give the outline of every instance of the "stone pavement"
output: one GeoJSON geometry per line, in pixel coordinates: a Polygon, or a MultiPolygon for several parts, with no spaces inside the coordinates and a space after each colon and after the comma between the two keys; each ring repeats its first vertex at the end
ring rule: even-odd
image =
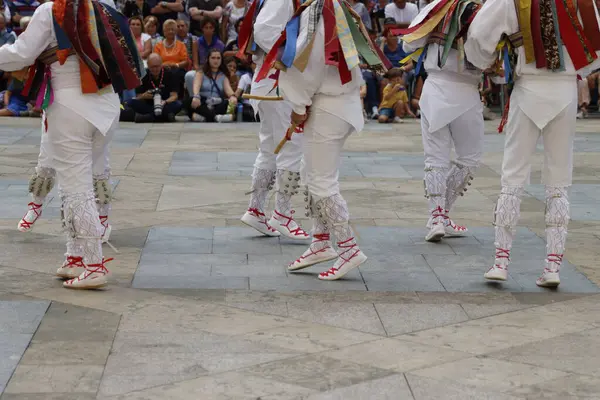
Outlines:
{"type": "MultiPolygon", "coordinates": [[[[14,229],[28,202],[27,183],[36,163],[40,137],[39,119],[1,119],[0,125],[0,400],[164,400],[293,400],[600,399],[600,268],[600,211],[600,125],[597,120],[578,121],[570,232],[560,288],[554,292],[534,286],[545,253],[543,188],[540,184],[542,153],[537,152],[523,210],[508,283],[488,284],[481,278],[493,257],[492,211],[498,194],[503,137],[495,133],[496,122],[487,123],[486,148],[483,164],[465,197],[459,200],[452,218],[469,226],[470,236],[431,244],[424,242],[423,156],[418,122],[408,121],[402,125],[367,124],[366,131],[349,139],[342,165],[342,191],[348,202],[360,244],[370,259],[365,265],[338,282],[319,282],[315,275],[329,266],[324,264],[292,275],[284,266],[302,253],[307,244],[260,237],[238,221],[245,208],[257,142],[254,124],[216,124],[122,125],[113,143],[112,162],[115,190],[111,241],[119,253],[105,246],[106,255],[112,258],[113,284],[106,290],[91,292],[68,291],[51,275],[62,261],[64,249],[57,199],[53,192],[33,233],[23,235],[14,229]]],[[[300,221],[307,227],[301,197],[295,199],[300,221]]]]}

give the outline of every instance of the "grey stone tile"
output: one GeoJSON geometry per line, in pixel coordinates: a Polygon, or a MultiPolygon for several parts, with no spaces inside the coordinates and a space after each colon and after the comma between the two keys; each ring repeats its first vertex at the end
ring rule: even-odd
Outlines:
{"type": "Polygon", "coordinates": [[[381,400],[414,400],[411,392],[403,375],[398,374],[357,384],[310,396],[305,400],[370,400],[374,399],[381,400]]]}
{"type": "Polygon", "coordinates": [[[211,276],[216,277],[252,277],[261,280],[262,278],[279,277],[286,277],[286,267],[279,265],[228,265],[226,266],[223,265],[219,266],[213,266],[211,270],[211,276]]]}
{"type": "Polygon", "coordinates": [[[98,366],[78,365],[76,369],[72,366],[66,365],[55,366],[51,365],[20,365],[16,370],[6,388],[5,393],[45,393],[49,392],[78,393],[96,393],[104,370],[104,366],[98,366]]]}
{"type": "Polygon", "coordinates": [[[395,254],[374,252],[368,254],[368,261],[361,267],[361,271],[368,273],[380,272],[399,273],[404,273],[408,271],[413,272],[431,272],[431,269],[422,255],[400,254],[402,253],[395,254]]]}
{"type": "Polygon", "coordinates": [[[136,272],[136,277],[141,276],[164,277],[177,276],[183,279],[191,279],[210,276],[211,270],[211,264],[205,257],[211,255],[193,256],[189,254],[162,254],[146,251],[144,251],[140,260],[138,268],[136,272]]]}
{"type": "Polygon", "coordinates": [[[178,151],[174,151],[172,159],[172,165],[176,162],[187,162],[210,163],[217,163],[218,153],[214,152],[194,152],[178,151]]]}
{"type": "MultiPolygon", "coordinates": [[[[84,393],[80,392],[76,393],[55,393],[47,392],[45,393],[22,393],[16,394],[4,393],[1,398],[3,400],[96,400],[96,393],[84,393]]],[[[2,388],[0,385],[0,393],[2,392],[2,388]]]]}
{"type": "Polygon", "coordinates": [[[388,335],[392,336],[451,324],[465,321],[469,319],[465,312],[459,305],[453,304],[394,304],[376,303],[375,306],[388,335]]]}
{"type": "Polygon", "coordinates": [[[520,397],[516,397],[505,394],[499,392],[489,391],[484,388],[476,388],[448,380],[436,379],[420,376],[410,373],[405,375],[415,400],[524,400],[520,397]]]}
{"type": "Polygon", "coordinates": [[[209,240],[190,238],[172,238],[174,239],[155,240],[147,242],[144,248],[144,253],[173,254],[182,254],[195,255],[211,253],[213,246],[213,241],[209,240]]]}
{"type": "Polygon", "coordinates": [[[368,246],[373,246],[379,244],[383,246],[391,244],[394,246],[401,245],[408,245],[413,243],[409,236],[414,233],[416,230],[397,227],[383,227],[361,226],[357,226],[356,229],[360,241],[361,247],[368,246]]]}
{"type": "Polygon", "coordinates": [[[51,302],[48,301],[0,301],[0,332],[34,334],[51,302]]]}
{"type": "Polygon", "coordinates": [[[454,269],[445,267],[442,267],[433,269],[441,283],[448,292],[495,292],[499,291],[516,292],[521,292],[523,287],[509,275],[507,282],[501,282],[487,281],[483,276],[488,268],[479,269],[472,267],[454,269]]]}
{"type": "Polygon", "coordinates": [[[365,291],[366,287],[362,279],[358,276],[346,278],[346,276],[342,279],[335,281],[322,281],[317,278],[317,274],[309,274],[305,273],[301,274],[294,274],[290,273],[288,277],[250,277],[250,290],[275,290],[283,292],[296,291],[341,291],[352,290],[365,291]]]}
{"type": "Polygon", "coordinates": [[[510,276],[522,287],[524,292],[542,292],[547,291],[565,293],[596,293],[600,292],[600,288],[593,283],[582,274],[574,270],[574,267],[563,266],[560,273],[561,279],[561,285],[557,288],[551,289],[538,287],[535,282],[542,272],[538,265],[536,272],[532,271],[531,272],[521,273],[516,269],[510,271],[510,276]]]}
{"type": "Polygon", "coordinates": [[[558,369],[565,372],[595,376],[600,378],[600,364],[598,363],[597,356],[600,351],[600,329],[593,329],[582,332],[569,334],[540,341],[526,345],[518,346],[500,352],[488,354],[490,357],[547,368],[558,369]],[[556,360],[560,360],[559,364],[556,360]]]}
{"type": "Polygon", "coordinates": [[[223,277],[203,276],[192,279],[182,276],[174,276],[168,277],[156,276],[136,275],[131,286],[136,288],[157,289],[249,289],[249,277],[223,277]]]}
{"type": "Polygon", "coordinates": [[[519,310],[530,307],[529,305],[521,304],[499,303],[501,304],[483,304],[461,303],[462,308],[464,309],[469,318],[474,319],[486,317],[488,316],[501,314],[519,310]]]}
{"type": "Polygon", "coordinates": [[[317,355],[307,356],[278,361],[249,368],[242,372],[279,382],[288,383],[320,391],[324,391],[344,387],[385,377],[393,374],[393,372],[376,368],[333,359],[317,355]]]}
{"type": "Polygon", "coordinates": [[[369,291],[398,291],[402,292],[407,291],[421,291],[426,292],[445,291],[443,286],[433,271],[428,268],[421,271],[417,271],[410,269],[385,272],[381,271],[371,272],[367,263],[360,268],[367,287],[369,291]]]}
{"type": "Polygon", "coordinates": [[[20,361],[32,337],[32,334],[28,334],[12,332],[0,332],[0,393],[2,393],[1,389],[7,385],[9,380],[20,361]]]}
{"type": "Polygon", "coordinates": [[[212,250],[212,253],[217,254],[240,254],[281,254],[281,248],[277,239],[265,236],[243,237],[237,238],[235,239],[227,237],[219,236],[215,233],[212,250]]]}
{"type": "Polygon", "coordinates": [[[385,331],[373,304],[367,303],[339,302],[324,302],[318,299],[312,300],[293,300],[288,301],[288,311],[290,318],[344,328],[379,335],[386,335],[385,331]]]}
{"type": "Polygon", "coordinates": [[[214,229],[212,228],[177,227],[153,227],[150,231],[148,237],[148,242],[171,240],[189,239],[206,240],[212,240],[214,229]]]}
{"type": "Polygon", "coordinates": [[[591,399],[597,398],[600,391],[600,378],[583,375],[571,375],[539,384],[516,388],[509,393],[525,398],[528,400],[543,400],[547,399],[568,400],[591,399]]]}

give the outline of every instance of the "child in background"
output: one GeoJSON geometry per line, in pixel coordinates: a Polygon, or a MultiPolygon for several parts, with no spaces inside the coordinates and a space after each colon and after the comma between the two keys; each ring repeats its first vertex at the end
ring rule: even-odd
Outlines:
{"type": "Polygon", "coordinates": [[[403,83],[403,71],[398,68],[393,68],[387,73],[390,81],[383,91],[383,97],[379,107],[379,115],[378,122],[383,123],[392,122],[399,123],[403,122],[402,118],[408,115],[416,119],[416,115],[410,110],[408,96],[403,83]]]}

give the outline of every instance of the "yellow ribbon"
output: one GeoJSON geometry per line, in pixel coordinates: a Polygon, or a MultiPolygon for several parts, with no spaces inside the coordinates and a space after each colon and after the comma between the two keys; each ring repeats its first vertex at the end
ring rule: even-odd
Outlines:
{"type": "Polygon", "coordinates": [[[532,33],[531,22],[531,0],[515,0],[516,6],[518,5],[517,9],[519,24],[523,40],[523,46],[525,54],[526,62],[528,64],[535,61],[535,56],[532,33]]]}
{"type": "Polygon", "coordinates": [[[422,53],[424,50],[424,48],[419,48],[419,49],[412,53],[407,56],[398,63],[400,64],[404,64],[411,60],[418,61],[419,57],[422,53]]]}
{"type": "Polygon", "coordinates": [[[402,37],[402,41],[409,43],[413,42],[426,36],[432,32],[440,22],[444,18],[448,11],[457,0],[453,1],[450,1],[424,24],[420,28],[413,32],[402,37]]]}

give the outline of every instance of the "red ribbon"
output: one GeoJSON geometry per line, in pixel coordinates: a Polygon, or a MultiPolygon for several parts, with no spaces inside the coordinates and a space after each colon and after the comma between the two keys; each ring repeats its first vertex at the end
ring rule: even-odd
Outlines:
{"type": "Polygon", "coordinates": [[[534,55],[536,63],[536,68],[540,69],[542,68],[546,68],[547,65],[545,55],[544,47],[542,39],[541,28],[541,21],[539,0],[531,0],[531,25],[532,39],[534,47],[534,55]]]}
{"type": "MultiPolygon", "coordinates": [[[[567,50],[575,68],[576,71],[590,64],[588,60],[588,54],[585,49],[591,49],[592,47],[588,40],[578,26],[572,23],[570,14],[561,0],[557,0],[556,3],[557,13],[561,38],[567,50]],[[578,33],[580,34],[583,39],[583,43],[581,43],[578,33]]],[[[589,52],[593,59],[597,58],[596,52],[589,52]]],[[[573,18],[578,18],[575,14],[573,18]]]]}
{"type": "Polygon", "coordinates": [[[389,30],[396,36],[406,35],[414,32],[420,28],[424,24],[450,1],[458,1],[456,0],[442,0],[434,7],[430,11],[424,19],[418,24],[412,27],[403,29],[397,29],[393,28],[389,30]]]}
{"type": "Polygon", "coordinates": [[[265,57],[263,64],[257,74],[256,78],[256,82],[260,82],[262,80],[266,78],[271,68],[276,60],[279,50],[285,41],[286,37],[285,30],[269,52],[265,57]]]}
{"type": "Polygon", "coordinates": [[[246,16],[243,20],[240,27],[238,35],[239,39],[240,46],[239,50],[236,54],[236,57],[241,60],[246,60],[247,58],[246,50],[249,45],[253,30],[253,21],[254,15],[257,5],[260,1],[256,0],[252,2],[252,3],[246,14],[246,16]]]}

